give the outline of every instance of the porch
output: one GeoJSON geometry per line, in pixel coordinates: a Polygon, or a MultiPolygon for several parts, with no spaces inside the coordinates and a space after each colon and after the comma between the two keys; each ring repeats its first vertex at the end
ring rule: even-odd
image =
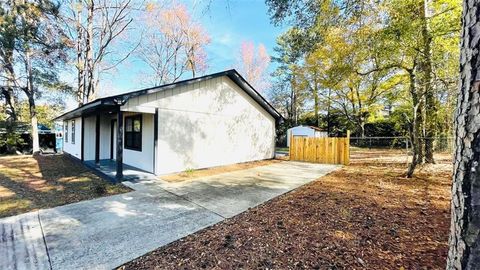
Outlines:
{"type": "MultiPolygon", "coordinates": [[[[113,182],[117,181],[117,163],[115,160],[107,159],[101,159],[96,164],[95,160],[89,160],[84,162],[85,165],[90,168],[101,174],[105,177],[109,179],[113,182]]],[[[123,164],[123,176],[122,180],[125,181],[137,182],[143,180],[151,180],[156,179],[155,175],[151,173],[127,164],[123,164]]]]}
{"type": "Polygon", "coordinates": [[[141,107],[127,108],[120,105],[103,104],[94,102],[83,106],[58,118],[64,121],[64,152],[79,159],[89,167],[95,170],[101,175],[117,182],[125,180],[136,180],[155,175],[156,143],[158,124],[158,109],[141,107]]]}

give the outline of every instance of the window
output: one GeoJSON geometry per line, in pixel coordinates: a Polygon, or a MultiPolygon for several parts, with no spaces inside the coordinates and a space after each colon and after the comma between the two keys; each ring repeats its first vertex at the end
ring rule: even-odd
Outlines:
{"type": "Polygon", "coordinates": [[[71,143],[74,144],[75,144],[75,120],[72,120],[72,124],[71,139],[71,143]]]}
{"type": "Polygon", "coordinates": [[[125,148],[127,149],[141,151],[142,149],[141,145],[142,141],[142,115],[137,115],[133,116],[129,116],[125,117],[125,148]]]}
{"type": "Polygon", "coordinates": [[[65,142],[68,142],[68,122],[65,122],[64,132],[65,142]]]}

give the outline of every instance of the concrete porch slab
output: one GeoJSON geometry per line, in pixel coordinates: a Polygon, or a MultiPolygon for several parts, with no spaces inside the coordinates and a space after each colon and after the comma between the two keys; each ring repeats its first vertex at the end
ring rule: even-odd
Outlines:
{"type": "MultiPolygon", "coordinates": [[[[116,164],[115,160],[105,159],[101,159],[103,160],[99,160],[99,164],[96,164],[94,160],[90,160],[84,161],[85,166],[86,166],[92,170],[96,173],[114,183],[117,182],[116,175],[116,164]]],[[[125,164],[123,164],[123,176],[122,181],[138,181],[151,179],[155,179],[156,177],[154,174],[147,172],[135,167],[125,164]]]]}

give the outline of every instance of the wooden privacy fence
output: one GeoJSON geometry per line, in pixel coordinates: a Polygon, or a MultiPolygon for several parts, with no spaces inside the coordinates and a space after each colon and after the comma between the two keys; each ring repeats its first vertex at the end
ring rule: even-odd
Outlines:
{"type": "Polygon", "coordinates": [[[312,162],[316,163],[339,164],[349,165],[350,157],[350,132],[347,130],[347,137],[327,137],[323,138],[305,137],[291,137],[289,152],[290,160],[312,162]]]}

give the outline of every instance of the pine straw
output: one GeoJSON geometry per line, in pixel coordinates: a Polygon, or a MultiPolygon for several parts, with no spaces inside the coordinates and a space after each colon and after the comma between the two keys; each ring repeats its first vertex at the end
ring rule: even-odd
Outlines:
{"type": "Polygon", "coordinates": [[[298,189],[274,199],[239,215],[158,249],[126,264],[121,269],[311,269],[444,269],[450,218],[449,208],[451,168],[449,155],[436,156],[440,164],[423,166],[413,179],[405,179],[405,161],[400,152],[385,151],[360,151],[352,153],[352,164],[298,189]]]}

